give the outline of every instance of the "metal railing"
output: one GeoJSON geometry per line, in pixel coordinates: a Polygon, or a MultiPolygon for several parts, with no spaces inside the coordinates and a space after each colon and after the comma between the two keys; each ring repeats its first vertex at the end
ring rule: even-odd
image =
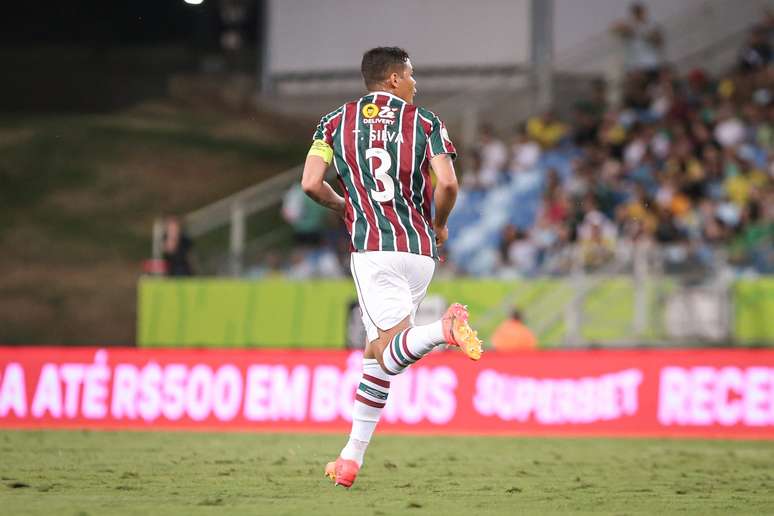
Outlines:
{"type": "MultiPolygon", "coordinates": [[[[251,215],[278,205],[287,189],[295,182],[300,180],[303,167],[299,165],[285,171],[269,179],[192,212],[183,217],[183,223],[189,236],[195,238],[226,224],[230,225],[229,239],[228,270],[231,275],[239,275],[242,271],[247,239],[247,218],[251,215]]],[[[153,223],[153,259],[160,259],[162,255],[164,228],[164,220],[158,217],[153,223]]]]}
{"type": "Polygon", "coordinates": [[[515,291],[498,306],[485,313],[477,322],[485,327],[502,318],[515,305],[526,310],[531,329],[540,337],[561,334],[562,346],[573,348],[595,345],[622,346],[648,342],[654,344],[707,344],[728,342],[732,333],[732,275],[726,254],[720,249],[715,249],[712,262],[700,264],[685,260],[680,267],[669,266],[671,246],[625,242],[616,246],[607,261],[590,268],[586,265],[580,245],[569,246],[565,250],[570,258],[569,268],[560,276],[566,278],[569,288],[547,290],[537,297],[526,298],[530,293],[515,291]],[[597,338],[592,342],[584,335],[597,332],[588,329],[609,326],[611,318],[621,322],[621,316],[609,318],[607,313],[623,306],[631,310],[624,328],[609,328],[610,340],[597,338]]]}

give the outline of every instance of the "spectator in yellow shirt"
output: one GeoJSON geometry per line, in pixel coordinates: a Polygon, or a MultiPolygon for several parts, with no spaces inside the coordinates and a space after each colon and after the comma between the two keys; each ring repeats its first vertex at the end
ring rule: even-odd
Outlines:
{"type": "Polygon", "coordinates": [[[527,123],[527,134],[541,145],[544,149],[555,147],[566,134],[568,130],[567,126],[560,121],[556,119],[554,113],[549,110],[542,115],[530,118],[527,123]]]}
{"type": "Polygon", "coordinates": [[[724,180],[724,188],[730,200],[736,205],[743,208],[747,203],[754,189],[762,188],[767,182],[767,177],[763,172],[755,168],[751,168],[748,164],[743,163],[739,169],[740,173],[731,175],[724,180]]]}

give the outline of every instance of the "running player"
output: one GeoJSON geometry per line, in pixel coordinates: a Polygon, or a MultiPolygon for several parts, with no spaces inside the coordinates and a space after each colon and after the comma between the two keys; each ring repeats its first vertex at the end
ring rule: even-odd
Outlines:
{"type": "Polygon", "coordinates": [[[312,199],[342,215],[350,235],[352,251],[350,265],[368,338],[363,361],[363,375],[356,394],[350,438],[337,460],[328,464],[324,472],[337,484],[350,488],[363,462],[364,455],[388,396],[391,377],[398,374],[442,343],[457,346],[471,359],[478,360],[482,354],[481,342],[468,324],[468,313],[464,305],[452,304],[441,319],[429,325],[413,326],[414,317],[432,278],[439,249],[448,238],[447,220],[456,200],[458,185],[453,165],[456,151],[441,120],[432,112],[412,104],[416,91],[412,65],[406,50],[394,47],[379,47],[365,52],[360,69],[369,93],[357,100],[347,103],[323,117],[318,126],[303,170],[302,187],[312,199]],[[323,178],[331,162],[335,166],[344,195],[340,196],[323,178]],[[430,181],[429,166],[438,179],[434,192],[430,181]]]}

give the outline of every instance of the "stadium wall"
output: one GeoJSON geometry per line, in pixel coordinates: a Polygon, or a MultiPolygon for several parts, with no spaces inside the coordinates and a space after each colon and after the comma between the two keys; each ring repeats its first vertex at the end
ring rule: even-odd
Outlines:
{"type": "MultiPolygon", "coordinates": [[[[530,53],[530,0],[491,0],[485,3],[462,0],[432,0],[420,2],[413,0],[393,0],[389,2],[366,2],[359,0],[325,0],[315,3],[314,7],[304,0],[271,0],[270,5],[270,68],[273,73],[324,71],[328,70],[357,69],[364,49],[379,45],[401,45],[411,52],[415,66],[522,64],[528,61],[530,53]],[[432,20],[432,27],[441,27],[430,38],[428,20],[432,20]]],[[[629,2],[617,0],[555,0],[554,27],[556,55],[561,55],[585,43],[592,37],[607,31],[611,23],[628,15],[629,2]]],[[[649,0],[647,4],[653,19],[659,22],[698,7],[707,0],[649,0]]]]}
{"type": "MultiPolygon", "coordinates": [[[[503,354],[488,353],[475,365],[456,352],[435,352],[393,379],[379,431],[447,434],[658,436],[774,439],[774,350],[678,350],[670,351],[562,351],[503,354]]],[[[361,375],[362,353],[339,351],[156,350],[79,348],[0,348],[0,428],[68,428],[174,430],[347,432],[350,426],[353,397],[361,375]]]]}
{"type": "MultiPolygon", "coordinates": [[[[207,279],[167,280],[146,277],[139,281],[137,343],[144,347],[237,347],[340,348],[345,346],[348,321],[356,295],[350,280],[332,280],[291,281],[284,279],[255,280],[207,279]]],[[[528,322],[542,316],[541,298],[550,295],[554,307],[566,304],[573,296],[573,284],[562,279],[502,280],[455,279],[434,281],[428,296],[439,296],[445,301],[464,300],[471,309],[473,323],[486,340],[505,315],[512,305],[522,308],[528,322]]],[[[584,318],[601,323],[583,325],[583,338],[590,342],[608,342],[628,336],[634,309],[634,281],[629,276],[611,279],[590,293],[584,305],[584,318]]],[[[749,345],[774,343],[774,321],[770,316],[774,311],[774,277],[737,281],[733,288],[734,311],[732,333],[734,343],[749,345]]],[[[666,293],[676,288],[674,280],[662,279],[649,284],[648,301],[651,305],[661,303],[666,293]]],[[[565,324],[560,320],[538,336],[544,348],[563,342],[565,324]]],[[[642,341],[656,340],[663,334],[662,321],[651,321],[642,341]]]]}

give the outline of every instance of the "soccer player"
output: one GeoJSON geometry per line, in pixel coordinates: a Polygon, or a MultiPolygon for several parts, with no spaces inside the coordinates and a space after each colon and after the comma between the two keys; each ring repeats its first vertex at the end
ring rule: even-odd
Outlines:
{"type": "Polygon", "coordinates": [[[456,151],[441,120],[433,112],[412,104],[416,91],[412,65],[406,50],[394,47],[379,47],[367,51],[362,58],[361,71],[369,93],[323,116],[317,128],[303,171],[302,187],[311,198],[341,215],[350,234],[352,251],[350,265],[368,338],[363,361],[363,375],[356,394],[350,438],[335,462],[328,463],[324,472],[338,485],[351,487],[362,464],[365,452],[387,400],[392,376],[399,374],[441,344],[457,346],[471,359],[478,360],[482,354],[481,342],[468,323],[468,311],[459,303],[452,304],[441,319],[429,325],[413,326],[414,317],[432,278],[440,248],[448,238],[447,220],[456,200],[458,185],[453,164],[456,151]],[[340,196],[323,178],[331,162],[335,166],[344,195],[340,196]],[[436,174],[437,184],[433,192],[429,174],[430,166],[436,174]]]}

